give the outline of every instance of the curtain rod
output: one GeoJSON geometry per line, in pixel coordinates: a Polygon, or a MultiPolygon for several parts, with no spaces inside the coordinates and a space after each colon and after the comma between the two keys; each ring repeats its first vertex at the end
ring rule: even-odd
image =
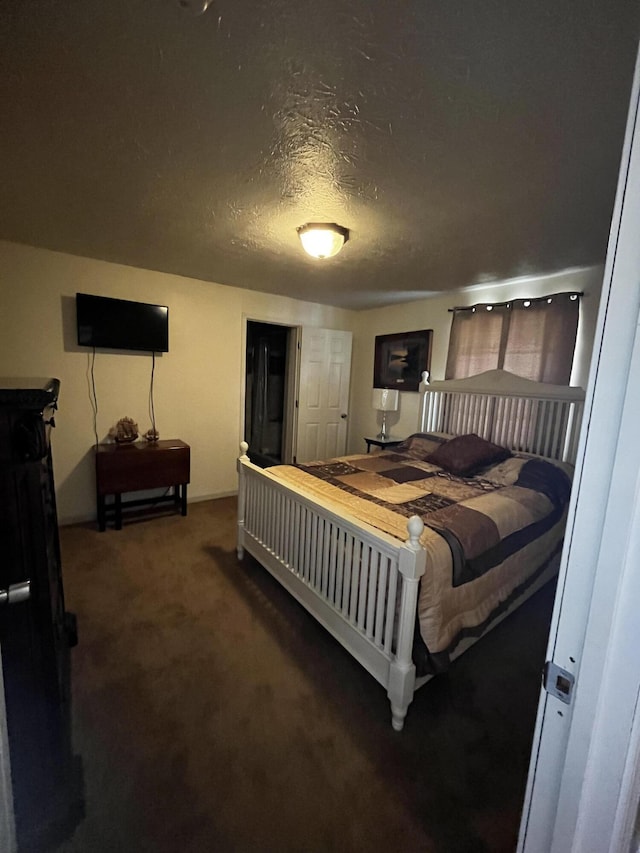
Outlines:
{"type": "Polygon", "coordinates": [[[507,300],[503,302],[499,302],[475,303],[474,305],[462,306],[458,306],[448,309],[449,313],[460,311],[469,311],[473,310],[479,306],[484,306],[489,305],[493,307],[508,307],[515,302],[526,302],[533,303],[545,301],[558,297],[566,296],[575,297],[583,297],[585,292],[573,291],[565,292],[550,294],[538,297],[523,297],[507,300]]]}

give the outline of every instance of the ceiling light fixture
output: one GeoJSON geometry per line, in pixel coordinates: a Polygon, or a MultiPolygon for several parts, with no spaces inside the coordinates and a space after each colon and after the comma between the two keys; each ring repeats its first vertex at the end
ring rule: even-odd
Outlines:
{"type": "Polygon", "coordinates": [[[344,244],[349,238],[349,230],[334,223],[308,223],[296,229],[305,252],[316,259],[322,259],[334,256],[341,250],[344,244]]]}

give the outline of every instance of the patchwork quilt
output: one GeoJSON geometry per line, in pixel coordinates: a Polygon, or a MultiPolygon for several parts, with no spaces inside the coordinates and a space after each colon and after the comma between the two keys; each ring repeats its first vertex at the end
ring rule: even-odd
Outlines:
{"type": "Polygon", "coordinates": [[[463,636],[482,632],[484,626],[526,588],[560,554],[573,469],[568,464],[517,453],[511,455],[501,447],[495,457],[501,461],[484,466],[467,477],[454,474],[429,459],[447,460],[449,446],[441,436],[420,435],[413,436],[398,448],[374,454],[364,454],[295,466],[278,466],[269,469],[273,475],[333,504],[339,509],[404,541],[407,537],[407,519],[418,514],[426,525],[421,541],[427,552],[427,569],[421,583],[418,611],[419,629],[414,657],[421,673],[446,668],[449,655],[463,636]]]}

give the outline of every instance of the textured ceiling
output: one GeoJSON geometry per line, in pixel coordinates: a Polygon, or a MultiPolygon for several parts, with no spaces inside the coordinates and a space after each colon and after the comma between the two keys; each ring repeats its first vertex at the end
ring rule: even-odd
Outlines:
{"type": "Polygon", "coordinates": [[[0,88],[2,124],[0,139],[0,237],[86,256],[352,308],[380,305],[475,283],[602,262],[606,248],[639,29],[637,2],[554,0],[216,0],[203,15],[194,18],[174,0],[3,0],[0,9],[0,88]],[[320,263],[303,255],[294,229],[305,222],[326,220],[348,227],[352,237],[338,257],[320,263]]]}

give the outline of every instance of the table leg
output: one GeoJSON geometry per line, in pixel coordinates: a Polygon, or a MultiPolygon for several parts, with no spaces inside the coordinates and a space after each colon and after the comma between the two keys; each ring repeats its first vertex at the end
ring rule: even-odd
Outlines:
{"type": "Polygon", "coordinates": [[[115,510],[115,530],[122,530],[122,509],[121,494],[119,493],[114,496],[115,510]]]}
{"type": "Polygon", "coordinates": [[[181,516],[187,516],[187,484],[183,482],[182,487],[182,499],[181,516]]]}
{"type": "Polygon", "coordinates": [[[104,532],[106,528],[106,517],[105,496],[97,495],[97,516],[99,531],[104,532]]]}

